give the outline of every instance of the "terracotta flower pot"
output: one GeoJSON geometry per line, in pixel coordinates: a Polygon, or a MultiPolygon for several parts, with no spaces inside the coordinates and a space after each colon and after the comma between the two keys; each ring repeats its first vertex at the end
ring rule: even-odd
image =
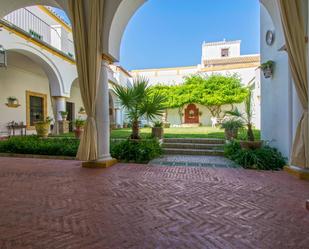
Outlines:
{"type": "Polygon", "coordinates": [[[75,137],[76,139],[80,139],[84,131],[84,129],[79,127],[74,130],[75,137]]]}
{"type": "Polygon", "coordinates": [[[163,138],[163,134],[164,134],[163,128],[159,127],[153,127],[152,130],[152,136],[156,138],[161,139],[163,138]]]}
{"type": "Polygon", "coordinates": [[[49,134],[50,127],[50,123],[35,123],[35,128],[38,136],[43,138],[47,138],[49,134]]]}
{"type": "Polygon", "coordinates": [[[236,129],[225,129],[225,136],[227,140],[230,140],[237,139],[238,135],[238,128],[234,128],[236,129]]]}
{"type": "Polygon", "coordinates": [[[257,141],[240,141],[241,148],[246,149],[252,149],[252,150],[261,148],[263,144],[263,141],[259,140],[257,141]]]}

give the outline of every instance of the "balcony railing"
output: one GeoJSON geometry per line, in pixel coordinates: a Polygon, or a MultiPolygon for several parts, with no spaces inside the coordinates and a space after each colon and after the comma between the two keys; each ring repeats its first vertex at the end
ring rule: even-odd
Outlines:
{"type": "Polygon", "coordinates": [[[26,8],[21,8],[11,13],[3,18],[7,22],[18,27],[19,28],[29,33],[32,37],[42,41],[59,50],[71,57],[75,59],[74,50],[74,45],[73,41],[68,38],[68,32],[59,26],[60,28],[51,26],[46,22],[26,8]]]}

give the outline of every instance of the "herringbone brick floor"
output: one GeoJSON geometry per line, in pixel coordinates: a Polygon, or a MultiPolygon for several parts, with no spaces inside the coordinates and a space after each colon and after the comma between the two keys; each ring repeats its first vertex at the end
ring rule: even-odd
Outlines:
{"type": "Polygon", "coordinates": [[[0,158],[0,249],[118,249],[133,248],[142,249],[155,248],[170,249],[174,248],[181,249],[217,248],[228,249],[249,249],[253,248],[266,249],[309,249],[309,212],[305,210],[305,201],[309,196],[309,183],[297,180],[283,172],[260,172],[237,169],[224,169],[181,167],[154,167],[142,165],[118,165],[108,169],[89,170],[81,168],[79,163],[74,161],[55,161],[51,160],[0,158]]]}

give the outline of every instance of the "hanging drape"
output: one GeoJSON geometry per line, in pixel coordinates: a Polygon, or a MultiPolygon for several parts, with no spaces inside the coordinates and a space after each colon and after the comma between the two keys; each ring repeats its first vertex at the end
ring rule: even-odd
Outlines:
{"type": "Polygon", "coordinates": [[[307,53],[305,37],[306,35],[304,22],[305,23],[303,11],[302,0],[278,0],[282,23],[286,42],[286,46],[289,58],[289,62],[296,90],[303,109],[303,113],[296,132],[293,145],[291,159],[291,165],[300,166],[300,167],[309,168],[309,150],[308,123],[308,87],[307,64],[307,53]]]}
{"type": "Polygon", "coordinates": [[[73,35],[75,46],[76,60],[80,89],[83,102],[87,116],[87,121],[84,129],[84,133],[81,139],[77,155],[77,159],[85,161],[90,161],[98,159],[97,144],[97,130],[95,118],[95,107],[100,74],[101,70],[101,44],[103,21],[103,10],[104,0],[68,0],[68,6],[72,24],[73,35]]]}

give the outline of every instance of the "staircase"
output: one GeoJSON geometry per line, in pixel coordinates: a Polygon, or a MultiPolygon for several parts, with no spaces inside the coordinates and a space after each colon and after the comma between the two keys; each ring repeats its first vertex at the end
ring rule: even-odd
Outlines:
{"type": "Polygon", "coordinates": [[[163,142],[163,150],[165,154],[170,155],[192,155],[215,156],[223,156],[224,154],[224,149],[223,149],[225,142],[225,140],[219,139],[195,139],[175,138],[171,138],[169,139],[164,139],[163,142]]]}

